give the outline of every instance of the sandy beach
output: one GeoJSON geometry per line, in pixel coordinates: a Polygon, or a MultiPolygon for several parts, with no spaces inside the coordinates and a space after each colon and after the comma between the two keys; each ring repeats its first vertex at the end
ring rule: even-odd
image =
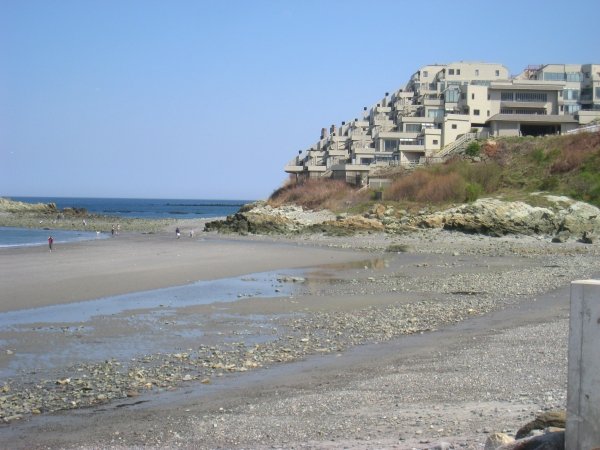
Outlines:
{"type": "Polygon", "coordinates": [[[126,233],[111,239],[60,245],[51,254],[46,248],[0,249],[0,329],[2,381],[0,439],[9,448],[439,448],[479,448],[490,431],[513,432],[541,410],[564,408],[566,399],[566,358],[569,282],[600,274],[597,245],[557,244],[531,237],[492,238],[431,230],[404,236],[369,234],[346,238],[311,235],[278,238],[227,236],[205,233],[178,239],[170,232],[152,234],[126,233]],[[110,314],[100,312],[105,298],[125,294],[119,301],[129,301],[136,292],[226,278],[239,281],[222,302],[214,284],[199,284],[194,291],[170,291],[158,295],[166,304],[123,307],[110,314]],[[97,307],[99,312],[83,319],[61,321],[57,308],[78,311],[97,307]],[[386,252],[391,244],[401,244],[409,251],[398,253],[386,252]],[[180,297],[205,299],[176,303],[180,297]]]}

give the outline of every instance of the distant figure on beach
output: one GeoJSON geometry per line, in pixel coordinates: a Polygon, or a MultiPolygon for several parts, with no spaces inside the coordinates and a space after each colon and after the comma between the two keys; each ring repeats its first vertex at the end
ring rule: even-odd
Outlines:
{"type": "Polygon", "coordinates": [[[177,239],[181,238],[180,237],[180,233],[181,235],[180,230],[178,226],[175,231],[176,233],[177,239]]]}
{"type": "Polygon", "coordinates": [[[117,223],[116,234],[118,235],[120,231],[120,225],[121,224],[117,223]]]}
{"type": "Polygon", "coordinates": [[[82,223],[85,228],[87,225],[86,221],[87,220],[83,219],[82,223]]]}
{"type": "Polygon", "coordinates": [[[111,231],[111,235],[114,236],[115,234],[115,227],[113,224],[111,231]]]}
{"type": "Polygon", "coordinates": [[[193,238],[194,236],[194,230],[192,230],[194,229],[190,230],[189,234],[190,238],[193,238]]]}
{"type": "Polygon", "coordinates": [[[53,246],[53,242],[54,240],[52,236],[49,236],[48,239],[49,250],[51,253],[53,246]]]}

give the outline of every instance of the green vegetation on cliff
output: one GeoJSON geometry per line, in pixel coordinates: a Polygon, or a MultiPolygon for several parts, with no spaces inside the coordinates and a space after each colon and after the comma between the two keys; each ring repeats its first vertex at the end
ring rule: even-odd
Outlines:
{"type": "MultiPolygon", "coordinates": [[[[501,196],[507,199],[530,199],[529,193],[540,191],[566,196],[600,206],[600,133],[583,133],[561,136],[506,138],[479,142],[476,153],[474,145],[465,157],[457,157],[443,164],[422,167],[412,171],[400,169],[385,174],[393,181],[381,194],[385,202],[399,203],[409,209],[426,205],[442,207],[452,203],[471,202],[482,196],[501,196]]],[[[375,193],[366,189],[359,190],[339,181],[324,179],[308,181],[302,184],[289,183],[272,194],[269,203],[274,206],[292,203],[311,209],[327,208],[336,211],[367,208],[375,193]]]]}

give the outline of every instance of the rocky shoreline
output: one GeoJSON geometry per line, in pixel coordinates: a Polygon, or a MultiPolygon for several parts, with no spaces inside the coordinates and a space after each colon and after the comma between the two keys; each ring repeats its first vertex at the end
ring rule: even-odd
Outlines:
{"type": "Polygon", "coordinates": [[[536,194],[531,197],[546,206],[533,206],[521,201],[508,201],[498,198],[486,198],[440,211],[432,211],[425,207],[415,214],[386,204],[376,204],[363,214],[335,214],[326,210],[315,211],[305,210],[300,206],[290,205],[275,208],[264,202],[247,205],[236,214],[229,216],[224,220],[208,222],[205,227],[206,231],[232,232],[242,234],[281,234],[326,233],[332,235],[351,235],[358,232],[385,232],[393,235],[409,233],[420,228],[444,229],[491,236],[518,235],[542,236],[558,243],[576,239],[586,243],[595,242],[600,232],[600,208],[564,197],[536,194]]]}
{"type": "MultiPolygon", "coordinates": [[[[344,355],[366,346],[385,346],[409,336],[424,336],[504,310],[530,304],[575,279],[592,277],[600,273],[599,249],[596,245],[582,244],[577,238],[551,243],[553,229],[543,235],[519,234],[500,233],[500,237],[463,233],[439,227],[420,228],[416,225],[433,216],[424,212],[418,220],[386,219],[397,214],[379,205],[360,220],[324,212],[307,212],[295,207],[273,209],[257,205],[239,213],[249,224],[272,223],[264,218],[277,216],[278,232],[274,235],[250,235],[242,239],[259,242],[292,242],[296,245],[351,249],[375,260],[371,263],[347,269],[332,269],[336,275],[331,281],[312,276],[283,282],[297,282],[298,292],[288,299],[289,313],[271,316],[267,332],[258,344],[229,326],[221,341],[165,353],[151,353],[128,360],[111,359],[96,363],[81,363],[48,372],[29,373],[4,381],[0,387],[0,416],[8,428],[32,417],[68,410],[134,402],[149,395],[211,384],[230,375],[260,371],[324,355],[344,355]],[[319,229],[330,222],[380,224],[353,230],[352,240],[342,233],[319,229]],[[324,299],[343,298],[344,308],[294,309],[293,305],[311,298],[319,305],[324,299]],[[391,223],[400,224],[402,231],[390,232],[391,223]]],[[[384,367],[358,377],[356,390],[349,395],[347,386],[331,391],[314,390],[315,409],[345,410],[349,397],[369,405],[371,393],[364,392],[365,385],[385,383],[409,405],[413,405],[421,413],[405,412],[380,398],[370,407],[375,410],[381,407],[396,410],[397,417],[380,414],[376,417],[328,415],[322,410],[321,426],[304,413],[285,429],[269,428],[261,421],[262,414],[281,415],[280,407],[312,409],[290,396],[282,402],[259,403],[261,414],[255,414],[245,402],[222,412],[203,412],[192,425],[187,414],[174,416],[164,424],[177,433],[142,435],[124,432],[108,441],[96,436],[82,442],[125,447],[140,445],[205,448],[270,447],[274,445],[289,448],[302,446],[328,448],[366,448],[365,440],[379,439],[380,446],[392,448],[479,448],[493,430],[512,434],[536,412],[564,409],[566,402],[566,321],[564,304],[559,317],[548,323],[524,328],[510,337],[529,336],[514,344],[524,353],[513,354],[512,366],[529,361],[528,346],[539,340],[546,348],[535,357],[523,378],[503,380],[513,386],[501,388],[507,361],[498,346],[492,362],[482,363],[483,356],[469,346],[448,360],[460,368],[457,377],[469,377],[475,384],[469,386],[440,382],[435,387],[441,406],[423,389],[423,373],[408,374],[393,382],[388,380],[384,367]],[[450,418],[460,414],[453,401],[500,405],[498,411],[473,406],[473,411],[482,411],[479,419],[458,423],[450,418]],[[390,426],[402,431],[399,439],[390,439],[390,426]],[[376,429],[388,429],[385,435],[377,436],[376,429]]],[[[445,359],[426,362],[434,365],[427,377],[445,377],[445,359]]],[[[261,230],[252,226],[234,231],[242,233],[261,230]]],[[[65,332],[77,334],[76,328],[65,332]]]]}

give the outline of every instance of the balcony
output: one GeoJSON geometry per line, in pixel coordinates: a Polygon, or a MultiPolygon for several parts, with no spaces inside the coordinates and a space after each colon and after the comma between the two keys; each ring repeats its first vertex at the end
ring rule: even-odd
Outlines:
{"type": "Polygon", "coordinates": [[[284,167],[284,171],[287,173],[297,173],[305,171],[303,162],[305,158],[301,156],[297,156],[288,162],[284,167]]]}

